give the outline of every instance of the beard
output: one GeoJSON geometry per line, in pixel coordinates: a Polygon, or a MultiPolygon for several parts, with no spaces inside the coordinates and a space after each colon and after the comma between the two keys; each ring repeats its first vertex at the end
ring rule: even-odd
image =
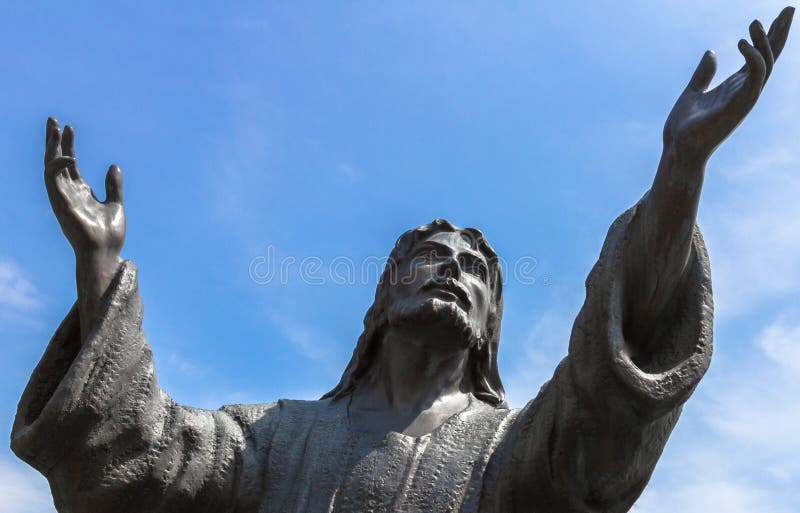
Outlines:
{"type": "Polygon", "coordinates": [[[470,348],[481,344],[481,332],[479,328],[473,325],[469,316],[466,312],[453,302],[441,300],[437,298],[432,298],[422,302],[410,304],[405,302],[392,304],[388,309],[387,315],[389,325],[396,328],[423,333],[426,338],[434,337],[448,344],[463,348],[470,348]]]}

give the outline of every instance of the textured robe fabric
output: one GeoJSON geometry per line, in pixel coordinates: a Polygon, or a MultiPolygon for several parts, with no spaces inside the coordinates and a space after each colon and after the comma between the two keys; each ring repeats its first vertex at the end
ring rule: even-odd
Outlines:
{"type": "Polygon", "coordinates": [[[21,399],[11,437],[12,450],[48,478],[57,510],[62,513],[173,513],[232,512],[244,513],[413,512],[516,513],[627,512],[645,485],[685,402],[706,370],[711,356],[712,305],[708,260],[699,231],[695,230],[688,273],[646,343],[648,358],[635,363],[628,355],[623,337],[625,294],[620,267],[631,210],[619,217],[610,229],[600,257],[588,278],[586,300],[573,328],[568,354],[535,399],[521,410],[498,409],[472,397],[467,408],[424,437],[357,431],[348,424],[347,398],[335,402],[282,400],[271,404],[226,406],[214,412],[177,405],[156,383],[151,351],[141,330],[142,309],[133,263],[124,262],[105,299],[105,310],[85,340],[81,342],[77,307],[73,307],[50,342],[21,399]]]}

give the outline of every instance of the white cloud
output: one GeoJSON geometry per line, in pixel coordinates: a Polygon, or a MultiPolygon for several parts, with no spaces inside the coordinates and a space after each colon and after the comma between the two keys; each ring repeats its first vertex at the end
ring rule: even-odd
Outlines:
{"type": "Polygon", "coordinates": [[[791,468],[770,467],[764,460],[735,439],[715,432],[698,436],[695,444],[679,448],[668,446],[666,460],[660,463],[658,485],[651,484],[646,489],[632,510],[637,513],[671,513],[678,511],[685,513],[705,513],[709,512],[742,513],[762,512],[779,513],[797,513],[798,498],[796,482],[786,475],[797,472],[797,465],[791,468]]]}
{"type": "Polygon", "coordinates": [[[512,366],[503,378],[507,401],[511,408],[520,408],[536,396],[541,386],[550,379],[558,363],[566,355],[574,313],[568,313],[563,309],[552,309],[539,316],[520,345],[516,349],[522,353],[516,357],[512,366]]]}
{"type": "Polygon", "coordinates": [[[0,513],[50,513],[55,511],[48,485],[45,479],[34,470],[21,463],[11,462],[0,460],[0,513]]]}
{"type": "Polygon", "coordinates": [[[791,513],[795,511],[790,505],[777,503],[768,490],[740,482],[739,483],[713,477],[694,480],[687,476],[686,481],[690,483],[673,490],[667,495],[649,488],[644,493],[632,510],[637,513],[673,513],[677,511],[684,513],[703,513],[714,512],[737,513],[748,513],[769,511],[771,513],[791,513]]]}
{"type": "Polygon", "coordinates": [[[330,339],[302,323],[298,322],[283,314],[271,314],[270,319],[296,350],[308,358],[315,360],[321,360],[330,354],[330,350],[335,346],[330,339]]]}
{"type": "Polygon", "coordinates": [[[29,281],[20,267],[11,259],[0,260],[0,309],[20,312],[28,312],[36,309],[41,306],[41,301],[34,285],[29,281]]]}
{"type": "MultiPolygon", "coordinates": [[[[712,394],[706,420],[718,432],[743,445],[756,449],[762,457],[768,456],[776,462],[791,464],[800,452],[800,437],[796,436],[800,424],[800,365],[796,359],[800,354],[800,323],[790,324],[782,317],[765,327],[755,341],[766,357],[763,362],[746,364],[723,379],[716,380],[708,393],[712,394]]],[[[796,477],[800,482],[800,473],[796,477]]]]}
{"type": "Polygon", "coordinates": [[[647,488],[634,511],[642,513],[721,511],[728,513],[767,511],[778,513],[795,512],[800,501],[800,439],[796,436],[800,421],[800,369],[797,364],[800,345],[800,321],[788,322],[789,316],[779,316],[756,336],[751,347],[761,350],[761,354],[747,361],[738,360],[730,364],[736,366],[706,382],[701,394],[693,399],[701,404],[700,416],[705,426],[696,432],[689,443],[669,447],[659,475],[660,486],[647,488]]]}
{"type": "Polygon", "coordinates": [[[201,374],[205,371],[182,356],[178,352],[174,351],[169,354],[168,363],[170,367],[179,373],[185,375],[194,375],[201,374]]]}
{"type": "Polygon", "coordinates": [[[800,153],[786,147],[770,148],[729,173],[731,192],[714,198],[710,210],[709,222],[704,223],[712,258],[712,270],[718,314],[725,316],[743,314],[763,300],[800,291],[800,268],[797,264],[800,253],[800,189],[800,176],[796,171],[800,158],[800,153]]]}
{"type": "Polygon", "coordinates": [[[762,350],[776,363],[784,368],[786,378],[791,381],[800,380],[800,323],[791,324],[788,318],[779,319],[765,329],[760,338],[759,344],[762,350]]]}

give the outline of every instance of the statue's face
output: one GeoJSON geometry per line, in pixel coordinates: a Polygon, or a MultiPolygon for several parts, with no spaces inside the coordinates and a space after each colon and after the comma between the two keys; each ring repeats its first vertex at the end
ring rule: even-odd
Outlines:
{"type": "Polygon", "coordinates": [[[410,329],[424,330],[428,336],[418,338],[422,340],[434,340],[442,345],[468,347],[480,341],[485,334],[490,309],[491,293],[489,282],[489,267],[485,257],[466,240],[467,235],[455,232],[440,232],[418,243],[403,262],[399,262],[397,275],[389,287],[389,303],[387,311],[389,324],[410,329]]]}

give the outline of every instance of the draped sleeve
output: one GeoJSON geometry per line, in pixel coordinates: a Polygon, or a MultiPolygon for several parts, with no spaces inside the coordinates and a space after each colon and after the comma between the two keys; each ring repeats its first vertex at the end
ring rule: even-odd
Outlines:
{"type": "Polygon", "coordinates": [[[52,338],[22,395],[11,435],[11,446],[15,453],[46,476],[50,484],[56,509],[61,512],[226,512],[234,509],[243,449],[246,444],[242,426],[228,412],[203,410],[177,405],[159,386],[155,376],[151,350],[141,330],[142,306],[138,292],[135,265],[124,262],[104,298],[103,311],[85,340],[81,342],[77,306],[73,307],[52,338]]]}
{"type": "Polygon", "coordinates": [[[552,378],[519,414],[505,444],[499,487],[487,511],[539,512],[543,513],[624,512],[629,510],[644,488],[680,414],[682,405],[690,396],[709,366],[712,350],[713,305],[708,257],[699,229],[695,227],[687,270],[682,281],[653,327],[648,338],[636,347],[635,356],[631,356],[623,328],[626,324],[626,293],[623,257],[628,249],[626,241],[628,226],[635,212],[635,206],[620,216],[609,229],[600,257],[587,278],[585,302],[573,325],[568,354],[557,368],[552,378]]]}

